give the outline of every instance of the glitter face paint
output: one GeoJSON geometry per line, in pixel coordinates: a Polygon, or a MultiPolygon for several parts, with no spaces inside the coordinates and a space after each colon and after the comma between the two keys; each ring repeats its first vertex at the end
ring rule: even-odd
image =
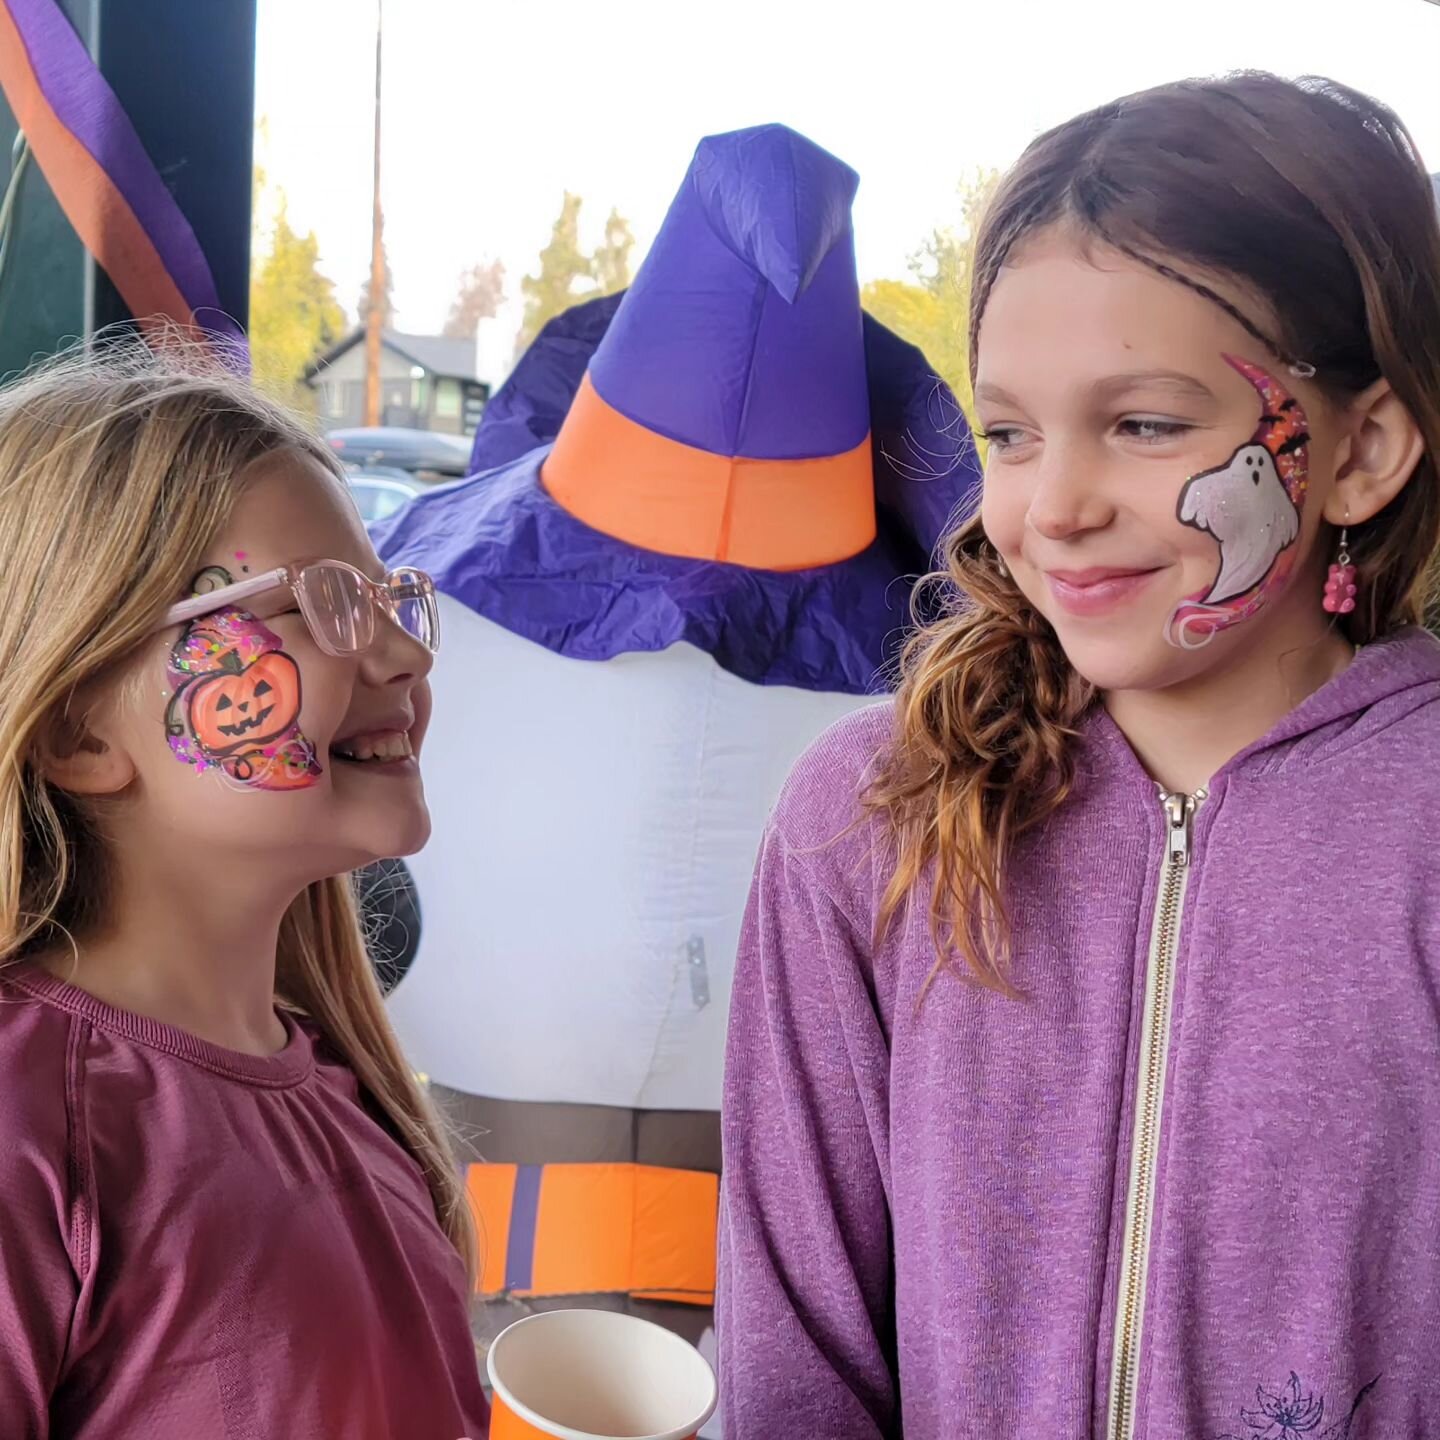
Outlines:
{"type": "Polygon", "coordinates": [[[1226,354],[1223,359],[1257,390],[1263,409],[1253,436],[1222,465],[1193,476],[1180,491],[1176,518],[1183,524],[1214,536],[1220,548],[1220,565],[1212,584],[1179,604],[1165,626],[1165,639],[1176,647],[1189,650],[1207,645],[1220,631],[1252,618],[1285,583],[1293,567],[1305,493],[1308,487],[1308,421],[1302,406],[1273,375],[1246,361],[1226,354]]]}
{"type": "MultiPolygon", "coordinates": [[[[301,678],[297,662],[283,650],[280,638],[252,613],[230,607],[190,621],[173,647],[166,667],[171,688],[165,719],[168,744],[177,759],[202,774],[215,769],[245,788],[280,791],[308,788],[323,774],[313,744],[300,732],[301,678]]],[[[197,576],[191,587],[196,594],[233,583],[228,571],[212,566],[197,576]]]]}

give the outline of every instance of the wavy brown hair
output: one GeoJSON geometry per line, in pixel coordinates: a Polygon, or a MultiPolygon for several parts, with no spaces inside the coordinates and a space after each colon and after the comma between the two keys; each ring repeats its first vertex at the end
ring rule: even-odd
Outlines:
{"type": "MultiPolygon", "coordinates": [[[[1117,249],[1219,305],[1281,361],[1314,364],[1316,384],[1341,405],[1384,375],[1423,433],[1426,453],[1403,491],[1378,516],[1351,531],[1350,548],[1359,572],[1361,604],[1338,624],[1359,645],[1424,618],[1440,527],[1440,230],[1432,186],[1405,126],[1385,105],[1332,81],[1245,74],[1159,86],[1086,113],[1037,138],[1001,183],[977,234],[969,340],[972,382],[980,327],[995,280],[1018,246],[1041,230],[1064,223],[1084,239],[1117,249]],[[1262,323],[1203,283],[1222,276],[1269,309],[1262,323]]],[[[898,861],[879,911],[882,933],[933,869],[929,915],[940,966],[957,962],[985,985],[1009,991],[1005,872],[1015,842],[1062,806],[1074,785],[1074,739],[1096,693],[1071,669],[1051,628],[1027,603],[1000,564],[976,516],[945,541],[942,569],[928,581],[945,592],[944,617],[918,631],[904,654],[894,736],[864,797],[867,808],[887,818],[898,861]]]]}
{"type": "MultiPolygon", "coordinates": [[[[54,947],[70,948],[104,917],[109,900],[103,828],[82,800],[49,783],[38,760],[44,736],[77,694],[125,672],[176,596],[176,578],[195,574],[242,493],[255,462],[279,451],[301,451],[342,480],[333,453],[294,418],[207,359],[204,349],[178,335],[169,337],[163,359],[137,343],[114,345],[103,358],[80,353],[49,363],[0,393],[0,741],[0,968],[54,947]]],[[[353,1070],[425,1173],[439,1222],[474,1276],[476,1244],[472,1218],[441,1122],[406,1061],[385,1011],[365,941],[352,879],[346,874],[312,884],[296,898],[283,920],[277,950],[276,1001],[310,1018],[353,1070]]]]}

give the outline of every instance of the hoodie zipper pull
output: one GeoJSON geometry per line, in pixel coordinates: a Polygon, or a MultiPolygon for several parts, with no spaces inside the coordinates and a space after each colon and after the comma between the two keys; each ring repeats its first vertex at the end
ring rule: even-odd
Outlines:
{"type": "Polygon", "coordinates": [[[1170,864],[1182,867],[1188,865],[1190,857],[1191,823],[1196,806],[1206,798],[1207,791],[1200,789],[1194,795],[1162,793],[1161,800],[1168,820],[1167,857],[1170,864]]]}

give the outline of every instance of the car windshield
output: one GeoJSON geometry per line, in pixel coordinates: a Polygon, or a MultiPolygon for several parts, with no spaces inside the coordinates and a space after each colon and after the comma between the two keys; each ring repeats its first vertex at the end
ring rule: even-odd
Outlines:
{"type": "Polygon", "coordinates": [[[404,506],[411,497],[404,488],[389,482],[363,479],[354,479],[350,484],[362,520],[368,524],[388,518],[404,506]]]}

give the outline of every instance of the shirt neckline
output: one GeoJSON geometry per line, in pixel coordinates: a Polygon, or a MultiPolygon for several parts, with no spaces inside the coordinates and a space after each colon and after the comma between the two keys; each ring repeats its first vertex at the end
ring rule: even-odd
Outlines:
{"type": "Polygon", "coordinates": [[[277,1008],[276,1012],[286,1032],[286,1044],[274,1055],[262,1056],[228,1049],[174,1026],[111,1005],[32,963],[8,971],[4,978],[36,998],[85,1019],[103,1031],[162,1052],[226,1078],[265,1088],[286,1088],[306,1079],[315,1066],[312,1040],[292,1014],[277,1008]]]}

